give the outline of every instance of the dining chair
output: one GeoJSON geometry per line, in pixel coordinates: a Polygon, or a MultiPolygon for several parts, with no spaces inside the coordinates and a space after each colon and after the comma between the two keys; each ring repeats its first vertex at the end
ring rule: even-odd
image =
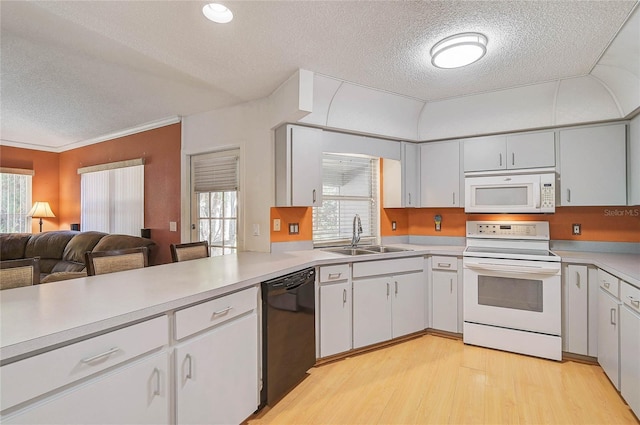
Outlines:
{"type": "Polygon", "coordinates": [[[26,286],[36,285],[40,283],[40,276],[39,257],[34,257],[32,258],[14,260],[6,260],[0,262],[0,288],[1,290],[21,287],[26,286]]]}
{"type": "Polygon", "coordinates": [[[140,268],[148,267],[148,251],[147,247],[134,248],[118,250],[87,252],[85,254],[85,263],[88,276],[91,276],[140,268]]]}
{"type": "Polygon", "coordinates": [[[171,244],[170,246],[172,261],[175,262],[191,260],[196,259],[209,257],[209,247],[207,241],[199,241],[201,242],[196,242],[180,244],[171,244]]]}

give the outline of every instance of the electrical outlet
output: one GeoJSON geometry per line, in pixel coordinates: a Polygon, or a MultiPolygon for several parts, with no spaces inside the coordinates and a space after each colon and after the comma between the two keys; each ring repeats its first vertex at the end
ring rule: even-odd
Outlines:
{"type": "Polygon", "coordinates": [[[581,235],[581,224],[572,224],[572,234],[575,235],[581,235]]]}
{"type": "Polygon", "coordinates": [[[392,221],[392,231],[396,231],[397,229],[397,223],[396,221],[392,221]]]}
{"type": "Polygon", "coordinates": [[[273,231],[280,231],[281,229],[281,220],[279,219],[274,219],[273,222],[273,231]]]}

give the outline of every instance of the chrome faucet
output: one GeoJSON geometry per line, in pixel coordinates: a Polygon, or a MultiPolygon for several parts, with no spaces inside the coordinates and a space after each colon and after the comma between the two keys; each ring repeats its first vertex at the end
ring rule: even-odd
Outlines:
{"type": "Polygon", "coordinates": [[[363,231],[360,217],[357,213],[354,217],[353,222],[353,234],[352,238],[351,245],[352,248],[356,248],[357,244],[360,240],[360,236],[363,231]]]}

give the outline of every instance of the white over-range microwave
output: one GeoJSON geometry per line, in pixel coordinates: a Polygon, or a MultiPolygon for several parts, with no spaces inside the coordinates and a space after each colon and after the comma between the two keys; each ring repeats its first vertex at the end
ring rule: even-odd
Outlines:
{"type": "Polygon", "coordinates": [[[532,172],[520,174],[511,173],[507,174],[482,174],[465,176],[465,212],[472,213],[555,213],[555,184],[556,178],[555,171],[546,171],[544,172],[532,172]]]}

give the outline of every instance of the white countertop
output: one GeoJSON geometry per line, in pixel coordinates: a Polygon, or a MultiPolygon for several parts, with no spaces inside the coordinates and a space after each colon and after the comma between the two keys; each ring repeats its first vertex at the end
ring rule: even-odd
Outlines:
{"type": "MultiPolygon", "coordinates": [[[[0,291],[0,358],[4,362],[32,353],[46,350],[73,340],[155,316],[193,304],[252,286],[266,280],[308,267],[327,264],[343,263],[421,255],[452,255],[461,256],[465,246],[437,246],[393,245],[413,250],[407,252],[365,255],[350,257],[318,250],[299,251],[275,254],[246,252],[230,255],[157,266],[117,273],[63,281],[29,287],[0,291]]],[[[640,288],[640,255],[591,253],[562,251],[558,253],[565,262],[594,264],[640,288]]]]}

